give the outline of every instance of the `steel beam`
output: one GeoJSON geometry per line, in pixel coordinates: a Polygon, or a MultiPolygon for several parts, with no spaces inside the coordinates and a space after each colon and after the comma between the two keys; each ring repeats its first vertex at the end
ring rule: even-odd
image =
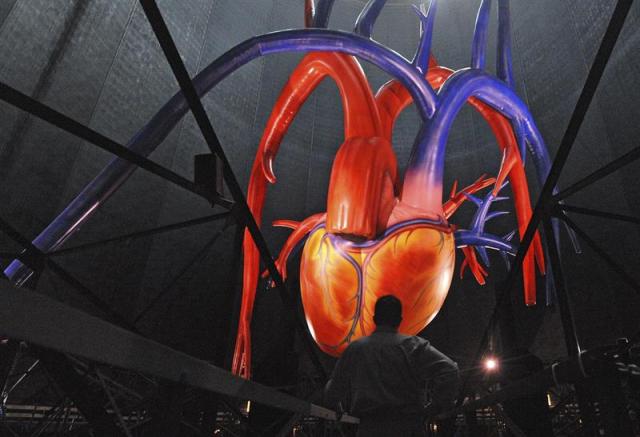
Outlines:
{"type": "Polygon", "coordinates": [[[282,278],[278,271],[262,234],[247,204],[243,191],[234,175],[233,170],[204,108],[181,58],[160,11],[154,0],[140,0],[140,2],[180,87],[211,152],[216,154],[222,161],[224,178],[234,200],[238,203],[239,211],[246,223],[248,229],[276,285],[284,290],[282,278]]]}
{"type": "MultiPolygon", "coordinates": [[[[5,389],[2,394],[3,398],[3,402],[7,402],[7,399],[16,388],[33,372],[40,362],[39,360],[35,360],[24,373],[22,373],[16,381],[7,389],[5,385],[5,389]]],[[[14,368],[18,360],[17,356],[14,362],[14,368]]]]}
{"type": "Polygon", "coordinates": [[[228,219],[224,227],[215,232],[212,237],[205,244],[195,255],[190,258],[180,270],[162,290],[148,303],[146,307],[142,309],[134,319],[134,324],[136,324],[169,293],[173,290],[174,285],[200,260],[205,256],[207,252],[211,249],[217,240],[223,233],[230,224],[230,220],[228,219]]]}
{"type": "MultiPolygon", "coordinates": [[[[226,218],[231,214],[228,212],[223,212],[185,221],[183,221],[146,230],[135,232],[99,241],[92,242],[63,249],[60,249],[47,253],[48,256],[55,256],[99,247],[107,244],[141,238],[147,237],[163,233],[203,224],[226,218]]],[[[0,257],[2,257],[1,252],[0,257]]]]}
{"type": "Polygon", "coordinates": [[[96,375],[105,395],[106,395],[108,400],[111,405],[114,414],[124,433],[128,437],[132,437],[125,420],[115,398],[106,383],[106,381],[98,370],[95,371],[96,375]]]}
{"type": "MultiPolygon", "coordinates": [[[[586,80],[562,139],[559,148],[532,214],[530,221],[524,234],[501,293],[498,297],[493,312],[473,361],[478,362],[485,351],[489,337],[490,329],[494,324],[500,310],[502,301],[508,296],[522,270],[522,263],[541,221],[549,217],[553,207],[557,200],[554,196],[555,188],[562,172],[602,77],[632,4],[634,0],[618,0],[589,72],[586,80]]],[[[461,405],[468,381],[468,379],[462,384],[456,405],[461,405]]]]}
{"type": "Polygon", "coordinates": [[[103,437],[126,437],[116,425],[112,417],[108,414],[99,401],[102,397],[100,393],[93,389],[82,376],[75,371],[72,364],[64,354],[47,350],[39,350],[38,355],[47,372],[66,395],[72,400],[74,404],[90,424],[93,430],[95,435],[103,437]]]}
{"type": "Polygon", "coordinates": [[[136,153],[124,146],[53,109],[35,100],[4,83],[0,81],[0,99],[47,122],[131,163],[193,193],[206,198],[212,202],[216,201],[215,193],[211,193],[204,188],[168,169],[136,153]]]}
{"type": "MultiPolygon", "coordinates": [[[[139,372],[196,388],[262,404],[277,408],[335,421],[340,417],[333,411],[234,375],[225,370],[124,329],[79,310],[70,307],[32,290],[19,289],[6,283],[0,283],[0,331],[12,338],[23,340],[33,344],[85,358],[93,361],[139,372]]],[[[358,422],[356,418],[345,416],[340,420],[350,423],[358,422]]]]}
{"type": "Polygon", "coordinates": [[[566,284],[557,244],[554,235],[550,219],[546,218],[544,222],[544,234],[547,245],[547,253],[552,267],[554,284],[555,284],[556,294],[562,322],[567,352],[572,356],[576,356],[580,354],[581,350],[580,343],[577,334],[566,284]]]}
{"type": "Polygon", "coordinates": [[[235,176],[232,168],[192,82],[155,0],[139,0],[157,38],[183,94],[211,152],[217,155],[222,162],[224,179],[233,199],[236,203],[241,220],[240,224],[246,226],[274,283],[284,304],[290,310],[284,314],[293,318],[294,325],[300,331],[302,342],[318,372],[326,379],[326,373],[320,362],[305,326],[295,314],[296,310],[296,304],[287,291],[282,278],[271,255],[265,240],[253,215],[248,207],[244,193],[235,176]]]}
{"type": "Polygon", "coordinates": [[[24,252],[17,258],[39,275],[45,267],[47,267],[75,289],[94,305],[108,316],[115,322],[127,328],[135,331],[135,327],[114,310],[105,302],[101,299],[63,268],[59,265],[47,257],[41,250],[36,247],[14,227],[0,216],[0,230],[6,234],[16,242],[25,248],[24,252]]]}
{"type": "Polygon", "coordinates": [[[611,174],[620,169],[640,159],[640,145],[610,163],[604,166],[558,193],[554,197],[558,200],[562,200],[611,174]]]}
{"type": "Polygon", "coordinates": [[[539,224],[544,218],[549,216],[550,210],[550,205],[554,203],[553,194],[555,188],[594,96],[614,47],[624,24],[633,0],[618,0],[582,90],[564,135],[550,171],[534,209],[533,214],[522,240],[506,281],[504,295],[514,286],[516,277],[521,273],[522,263],[532,241],[539,224]]]}
{"type": "MultiPolygon", "coordinates": [[[[69,402],[66,397],[53,407],[47,410],[38,421],[36,428],[30,435],[30,437],[38,437],[43,434],[52,423],[59,420],[59,417],[69,402]]],[[[98,433],[98,435],[106,435],[103,433],[98,433]]]]}
{"type": "Polygon", "coordinates": [[[619,264],[603,249],[583,230],[572,220],[564,213],[559,216],[578,236],[586,242],[588,246],[608,264],[611,269],[615,272],[635,291],[640,294],[640,284],[619,264]]]}
{"type": "Polygon", "coordinates": [[[20,345],[18,341],[12,340],[4,340],[0,345],[0,408],[3,409],[8,396],[11,390],[8,385],[8,381],[15,368],[15,364],[20,352],[20,345]]]}
{"type": "Polygon", "coordinates": [[[624,24],[633,0],[618,0],[596,55],[561,142],[553,163],[533,212],[531,219],[522,240],[506,282],[507,289],[511,288],[515,282],[515,277],[520,273],[523,259],[527,252],[540,222],[549,214],[549,207],[553,202],[553,193],[570,153],[594,96],[614,47],[624,24]]]}
{"type": "Polygon", "coordinates": [[[232,248],[232,252],[231,270],[227,279],[224,283],[223,289],[226,294],[224,301],[223,308],[229,309],[225,316],[217,320],[216,331],[220,333],[227,330],[225,341],[216,344],[215,359],[215,364],[226,369],[231,369],[232,365],[235,342],[235,336],[237,332],[242,298],[242,288],[240,280],[240,276],[242,269],[242,248],[244,235],[246,228],[238,224],[234,232],[234,240],[232,248]]]}
{"type": "Polygon", "coordinates": [[[640,218],[626,215],[619,214],[582,207],[575,206],[564,204],[558,204],[557,209],[567,212],[573,212],[579,214],[608,219],[613,220],[622,221],[634,224],[640,225],[640,218]]]}
{"type": "Polygon", "coordinates": [[[472,400],[463,405],[456,407],[437,416],[438,417],[447,417],[488,407],[511,399],[518,398],[544,392],[549,387],[567,384],[573,384],[578,385],[593,378],[611,375],[615,371],[616,366],[612,359],[610,362],[603,361],[602,351],[593,350],[591,351],[584,351],[581,355],[568,358],[545,368],[527,377],[512,382],[497,390],[478,399],[472,400]]]}

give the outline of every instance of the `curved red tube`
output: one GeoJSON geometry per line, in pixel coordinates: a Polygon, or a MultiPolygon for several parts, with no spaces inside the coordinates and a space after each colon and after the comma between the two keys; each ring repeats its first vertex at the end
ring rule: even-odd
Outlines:
{"type": "Polygon", "coordinates": [[[373,137],[352,137],[345,140],[335,157],[332,169],[328,191],[326,229],[333,234],[341,234],[359,238],[372,239],[386,229],[389,217],[396,202],[395,191],[397,179],[397,163],[395,154],[389,141],[379,136],[373,137]]]}
{"type": "Polygon", "coordinates": [[[258,151],[262,161],[262,168],[269,183],[275,183],[276,179],[273,170],[273,161],[283,138],[302,105],[317,86],[326,76],[330,76],[335,82],[342,98],[345,138],[358,137],[371,137],[380,136],[381,129],[380,118],[375,100],[361,66],[353,57],[336,53],[324,52],[314,52],[304,57],[285,85],[267,123],[258,151]]]}
{"type": "MultiPolygon", "coordinates": [[[[295,247],[313,228],[326,219],[326,213],[319,213],[311,216],[301,222],[294,224],[293,222],[286,220],[278,220],[273,223],[274,226],[288,227],[292,227],[293,231],[289,236],[281,250],[275,263],[284,280],[287,278],[287,264],[288,258],[295,247]]],[[[267,271],[262,275],[268,275],[267,271]]]]}
{"type": "MultiPolygon", "coordinates": [[[[344,108],[344,117],[345,138],[358,137],[378,137],[381,131],[380,120],[375,101],[363,71],[358,63],[353,57],[336,53],[314,52],[304,57],[291,75],[287,83],[281,92],[265,128],[252,169],[247,195],[247,203],[259,226],[261,221],[267,182],[275,183],[272,164],[284,136],[303,103],[312,92],[326,76],[331,77],[337,85],[341,95],[344,108]]],[[[250,378],[251,366],[250,326],[259,272],[259,253],[249,233],[245,232],[243,247],[243,291],[238,330],[232,366],[233,372],[246,378],[250,378]]]]}
{"type": "Polygon", "coordinates": [[[472,184],[457,192],[457,180],[454,182],[449,200],[443,204],[444,219],[449,219],[453,214],[462,204],[467,198],[467,194],[473,194],[478,191],[491,185],[496,183],[496,178],[486,178],[486,175],[482,175],[472,184]]]}

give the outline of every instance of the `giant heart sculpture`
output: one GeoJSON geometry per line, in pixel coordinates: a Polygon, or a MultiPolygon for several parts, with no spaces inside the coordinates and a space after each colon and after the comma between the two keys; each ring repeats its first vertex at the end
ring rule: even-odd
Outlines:
{"type": "MultiPolygon", "coordinates": [[[[488,266],[487,248],[498,250],[505,255],[514,254],[513,233],[501,238],[484,232],[484,224],[505,211],[488,212],[508,177],[512,185],[519,231],[522,235],[532,214],[523,161],[526,144],[530,146],[540,179],[544,178],[550,166],[545,146],[528,110],[512,90],[507,1],[500,1],[499,80],[482,71],[490,6],[490,1],[483,1],[478,16],[473,44],[472,68],[455,72],[437,65],[429,50],[436,4],[432,2],[428,13],[418,10],[422,26],[422,37],[413,65],[437,92],[434,112],[425,122],[416,142],[403,181],[398,175],[396,158],[391,145],[393,125],[398,115],[413,99],[405,87],[397,79],[385,84],[374,97],[359,63],[354,57],[339,53],[315,52],[306,56],[291,75],[281,94],[267,123],[252,170],[247,200],[256,218],[261,218],[267,181],[274,184],[273,162],[283,137],[302,104],[319,83],[327,76],[335,81],[342,98],[345,140],[334,159],[327,199],[327,212],[315,215],[299,223],[285,220],[274,223],[294,229],[276,263],[285,278],[287,258],[296,245],[306,238],[300,266],[300,284],[306,321],[314,340],[324,352],[338,357],[350,342],[373,331],[373,307],[378,296],[392,293],[402,301],[404,310],[400,333],[417,334],[434,318],[446,298],[454,274],[456,246],[466,255],[461,269],[469,268],[480,284],[487,273],[477,259],[476,250],[488,266]],[[442,185],[445,145],[453,119],[465,103],[471,104],[489,123],[504,155],[496,179],[482,177],[458,193],[455,185],[448,201],[442,205],[442,185]],[[455,229],[447,220],[465,199],[473,200],[479,206],[470,229],[455,229]],[[494,187],[483,200],[476,198],[473,193],[490,185],[494,187]]],[[[247,377],[250,373],[250,322],[258,274],[258,253],[247,231],[244,244],[244,282],[242,307],[233,365],[233,371],[247,377]]],[[[535,263],[544,274],[544,258],[540,237],[536,235],[533,245],[524,262],[525,303],[532,306],[536,300],[535,263]]],[[[356,33],[368,37],[384,1],[369,1],[356,23],[356,33]]],[[[317,22],[317,18],[307,16],[307,23],[317,22]]],[[[308,1],[308,15],[313,10],[308,1]]]]}
{"type": "MultiPolygon", "coordinates": [[[[525,155],[529,151],[539,182],[545,181],[551,162],[541,136],[528,109],[513,91],[508,0],[499,0],[497,78],[484,71],[487,34],[491,0],[482,0],[476,21],[470,68],[454,71],[439,66],[429,52],[437,2],[432,0],[428,11],[416,8],[421,22],[421,38],[413,62],[371,39],[374,24],[386,0],[369,0],[356,22],[354,34],[325,29],[334,0],[305,1],[305,22],[309,28],[280,31],[254,37],[230,49],[192,78],[198,96],[202,96],[240,67],[258,57],[285,52],[309,52],[294,71],[281,94],[266,126],[253,167],[246,200],[258,224],[261,219],[267,183],[275,183],[272,165],[282,139],[301,105],[321,80],[328,76],[336,82],[342,98],[345,138],[332,167],[326,211],[299,222],[281,220],[274,224],[294,229],[275,263],[285,277],[287,258],[299,242],[305,239],[300,275],[303,303],[308,325],[316,342],[326,352],[336,356],[353,340],[372,331],[372,305],[379,294],[393,293],[405,303],[401,332],[417,333],[433,319],[445,300],[453,275],[456,247],[464,253],[461,274],[467,267],[481,285],[487,273],[477,256],[488,266],[487,248],[499,251],[506,259],[515,252],[514,232],[502,237],[485,232],[485,222],[505,212],[489,210],[507,181],[511,184],[518,233],[521,237],[531,216],[530,196],[524,170],[525,155]],[[455,183],[448,200],[443,203],[443,172],[446,143],[451,125],[462,106],[469,103],[488,121],[503,155],[496,178],[481,177],[459,192],[455,183]],[[404,177],[398,175],[396,159],[391,145],[393,124],[403,109],[414,102],[422,121],[404,177]],[[395,78],[373,95],[357,58],[368,61],[395,78]],[[457,229],[447,220],[467,198],[479,207],[468,229],[457,229]],[[492,185],[492,189],[481,200],[473,194],[492,185]]],[[[61,247],[131,175],[137,166],[115,157],[33,241],[34,246],[46,253],[61,247]]],[[[232,371],[250,378],[251,366],[250,326],[259,274],[259,255],[248,231],[243,242],[243,294],[232,371]]],[[[132,151],[145,157],[152,153],[190,109],[184,96],[179,91],[126,145],[132,151]]],[[[525,304],[532,305],[536,302],[536,265],[543,274],[545,267],[542,244],[537,234],[523,264],[525,304]]],[[[18,285],[24,284],[33,272],[17,259],[5,269],[5,275],[18,285]]]]}

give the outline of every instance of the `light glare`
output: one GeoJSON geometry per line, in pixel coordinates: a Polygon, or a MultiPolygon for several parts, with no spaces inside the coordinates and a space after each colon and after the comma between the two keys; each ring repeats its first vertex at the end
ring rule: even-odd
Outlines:
{"type": "Polygon", "coordinates": [[[488,371],[494,371],[496,370],[498,366],[498,362],[497,359],[493,358],[486,358],[484,364],[485,369],[488,371]]]}

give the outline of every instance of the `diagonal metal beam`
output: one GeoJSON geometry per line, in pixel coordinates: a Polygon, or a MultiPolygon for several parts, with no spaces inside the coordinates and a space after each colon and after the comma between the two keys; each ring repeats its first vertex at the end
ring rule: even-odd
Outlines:
{"type": "MultiPolygon", "coordinates": [[[[224,212],[194,219],[175,223],[137,232],[127,234],[111,238],[53,251],[46,254],[49,256],[61,255],[79,251],[91,249],[111,243],[146,237],[198,225],[207,223],[228,217],[231,214],[228,212],[224,212]]],[[[0,257],[2,257],[1,252],[0,257]]]]}
{"type": "MultiPolygon", "coordinates": [[[[17,380],[12,384],[10,388],[6,389],[3,393],[3,398],[6,402],[6,400],[16,388],[20,386],[20,385],[34,370],[38,366],[40,362],[39,360],[35,360],[29,367],[26,371],[21,374],[17,380]]],[[[14,362],[14,367],[17,363],[17,356],[14,362]]]]}
{"type": "Polygon", "coordinates": [[[556,290],[557,301],[560,311],[567,352],[572,356],[576,356],[580,354],[581,349],[579,340],[576,329],[575,321],[572,314],[568,291],[561,262],[560,255],[554,233],[550,218],[544,219],[544,235],[547,244],[549,261],[551,263],[553,278],[556,290]]]}
{"type": "Polygon", "coordinates": [[[157,38],[183,94],[189,105],[191,111],[211,151],[219,157],[223,165],[223,176],[231,194],[238,207],[238,212],[247,228],[274,283],[285,306],[290,308],[291,314],[286,312],[287,316],[293,317],[293,321],[300,333],[304,344],[315,367],[322,376],[326,378],[326,373],[317,356],[306,329],[299,319],[295,315],[296,306],[294,300],[287,291],[285,285],[258,225],[252,213],[247,204],[244,193],[235,176],[232,168],[192,82],[155,0],[139,0],[157,38]]]}
{"type": "Polygon", "coordinates": [[[112,395],[111,391],[107,385],[105,380],[99,370],[96,370],[96,375],[98,379],[103,390],[104,394],[106,394],[108,400],[111,405],[116,418],[126,437],[132,437],[132,436],[129,430],[114,396],[112,395]]]}
{"type": "Polygon", "coordinates": [[[107,315],[116,323],[131,330],[136,331],[135,327],[125,319],[108,304],[100,298],[88,288],[58,264],[50,259],[9,223],[0,216],[0,230],[6,234],[16,242],[25,248],[23,253],[19,255],[18,259],[36,272],[40,272],[46,267],[59,276],[99,309],[107,315]]]}
{"type": "Polygon", "coordinates": [[[242,216],[252,237],[260,252],[261,256],[277,286],[284,290],[282,278],[276,267],[265,240],[247,204],[243,191],[238,182],[231,166],[192,82],[159,9],[154,0],[139,0],[174,74],[210,150],[221,159],[223,166],[223,176],[233,198],[238,203],[239,212],[242,216]]]}
{"type": "Polygon", "coordinates": [[[551,168],[533,212],[532,217],[526,230],[506,281],[505,291],[511,289],[517,276],[521,271],[522,263],[532,241],[536,230],[542,219],[549,214],[548,207],[552,202],[553,192],[570,153],[594,96],[614,47],[624,24],[633,0],[618,0],[583,88],[563,137],[551,168]]]}
{"type": "Polygon", "coordinates": [[[566,358],[530,375],[512,382],[499,389],[477,399],[473,399],[448,411],[438,414],[437,418],[451,417],[466,411],[473,411],[489,407],[508,400],[545,392],[547,388],[564,384],[579,384],[593,377],[598,377],[606,373],[610,368],[610,364],[605,362],[602,355],[595,351],[583,351],[583,355],[566,358]]]}
{"type": "Polygon", "coordinates": [[[357,419],[350,416],[340,416],[331,410],[232,374],[214,365],[181,352],[56,301],[40,293],[25,289],[19,289],[5,283],[0,284],[0,331],[12,338],[23,340],[33,344],[94,361],[137,372],[204,390],[264,404],[276,408],[330,420],[340,420],[344,422],[357,423],[357,419]]]}
{"type": "Polygon", "coordinates": [[[5,423],[5,420],[1,420],[0,422],[0,426],[4,427],[2,428],[9,432],[11,436],[18,437],[20,437],[19,433],[18,435],[12,428],[11,429],[7,423],[5,423]]]}
{"type": "Polygon", "coordinates": [[[54,406],[46,411],[38,421],[36,428],[28,437],[38,437],[42,435],[53,422],[58,420],[63,411],[67,407],[69,400],[65,397],[54,406]]]}
{"type": "Polygon", "coordinates": [[[121,430],[116,426],[112,418],[100,404],[98,400],[101,399],[100,393],[93,389],[81,375],[75,371],[71,363],[64,354],[43,349],[39,351],[38,355],[48,373],[67,396],[72,400],[75,405],[92,427],[95,434],[102,437],[125,437],[121,430]]]}
{"type": "Polygon", "coordinates": [[[14,340],[10,340],[0,343],[0,408],[4,408],[5,403],[12,389],[8,387],[8,381],[10,376],[14,371],[17,359],[20,353],[20,343],[14,340]]]}
{"type": "Polygon", "coordinates": [[[613,271],[617,273],[624,281],[638,293],[640,294],[640,284],[619,264],[603,249],[581,228],[565,214],[563,213],[558,216],[570,227],[575,233],[585,241],[589,247],[605,261],[613,271]]]}
{"type": "Polygon", "coordinates": [[[53,109],[39,102],[4,83],[0,81],[0,99],[53,125],[100,148],[140,167],[172,183],[213,202],[217,200],[215,195],[204,188],[168,169],[136,153],[105,136],[53,109]]]}
{"type": "Polygon", "coordinates": [[[558,193],[554,197],[560,201],[613,173],[618,170],[640,159],[640,145],[610,163],[604,166],[558,193]]]}
{"type": "Polygon", "coordinates": [[[619,214],[588,208],[575,206],[564,204],[557,204],[556,209],[567,212],[572,212],[585,215],[604,218],[606,219],[622,221],[640,225],[640,218],[636,217],[619,214]]]}
{"type": "Polygon", "coordinates": [[[169,282],[147,305],[134,319],[134,324],[137,324],[151,309],[157,305],[159,301],[172,291],[175,284],[199,261],[200,261],[213,246],[217,240],[223,233],[231,223],[227,222],[224,227],[215,232],[211,238],[188,260],[180,270],[169,282]]]}
{"type": "MultiPolygon", "coordinates": [[[[495,323],[503,300],[508,296],[522,270],[522,262],[532,242],[536,231],[543,218],[549,216],[549,211],[553,201],[553,194],[558,181],[602,77],[606,66],[620,34],[632,4],[634,0],[618,0],[586,80],[560,144],[559,148],[535,206],[531,219],[523,236],[517,253],[505,281],[503,290],[497,298],[492,315],[474,358],[474,363],[479,361],[487,346],[490,332],[495,323]]],[[[457,405],[461,405],[468,380],[465,380],[461,387],[458,398],[457,405]]]]}

